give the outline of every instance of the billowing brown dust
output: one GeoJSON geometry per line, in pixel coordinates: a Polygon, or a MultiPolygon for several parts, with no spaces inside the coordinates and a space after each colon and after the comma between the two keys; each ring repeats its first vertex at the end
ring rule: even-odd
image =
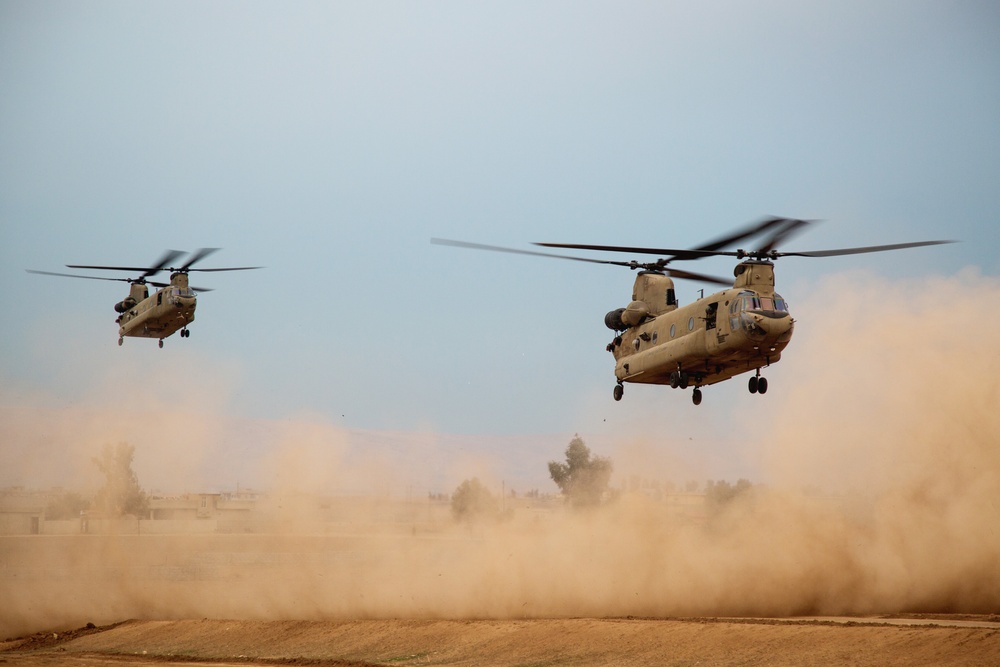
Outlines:
{"type": "MultiPolygon", "coordinates": [[[[0,635],[64,624],[143,618],[315,619],[337,617],[481,617],[842,614],[909,611],[1000,612],[1000,356],[995,349],[1000,325],[1000,283],[970,272],[957,277],[896,284],[866,275],[837,276],[823,284],[795,314],[801,321],[781,369],[795,391],[774,392],[733,413],[734,425],[747,439],[765,440],[761,465],[768,485],[699,521],[679,516],[660,503],[632,494],[594,513],[515,511],[512,521],[470,528],[416,517],[411,530],[367,534],[362,527],[387,509],[368,503],[342,535],[309,534],[0,538],[0,635]]],[[[342,478],[392,470],[391,462],[370,462],[346,473],[340,466],[349,446],[335,428],[309,423],[288,428],[285,448],[267,461],[279,488],[320,490],[326,481],[322,472],[336,469],[342,478]]],[[[669,447],[669,423],[656,437],[669,447]]]]}

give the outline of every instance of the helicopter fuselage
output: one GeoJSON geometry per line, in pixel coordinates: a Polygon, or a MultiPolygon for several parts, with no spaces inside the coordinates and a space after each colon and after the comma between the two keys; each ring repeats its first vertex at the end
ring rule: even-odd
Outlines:
{"type": "Polygon", "coordinates": [[[751,260],[737,265],[735,286],[680,307],[674,299],[672,279],[656,274],[639,275],[631,304],[627,308],[609,313],[606,319],[608,326],[621,332],[608,347],[616,359],[615,375],[619,383],[667,384],[681,388],[714,384],[749,371],[754,371],[778,361],[792,336],[794,324],[785,302],[774,290],[774,267],[769,261],[751,260]]]}
{"type": "Polygon", "coordinates": [[[161,340],[182,329],[182,336],[186,334],[186,327],[195,319],[196,295],[188,286],[187,275],[183,273],[178,273],[171,276],[171,284],[158,290],[150,296],[146,284],[133,284],[128,298],[115,306],[115,310],[121,313],[116,321],[119,325],[119,345],[124,337],[156,338],[161,340]]]}

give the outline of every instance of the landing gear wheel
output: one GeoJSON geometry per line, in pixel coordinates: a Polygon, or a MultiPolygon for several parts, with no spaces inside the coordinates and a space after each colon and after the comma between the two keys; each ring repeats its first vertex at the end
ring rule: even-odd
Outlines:
{"type": "Polygon", "coordinates": [[[158,343],[159,347],[162,348],[164,343],[162,339],[160,339],[158,343]]]}
{"type": "Polygon", "coordinates": [[[758,381],[757,393],[761,394],[765,394],[768,387],[768,383],[766,378],[761,377],[758,381]]]}
{"type": "Polygon", "coordinates": [[[118,341],[118,345],[121,346],[123,345],[123,337],[119,337],[118,341]]]}
{"type": "Polygon", "coordinates": [[[679,374],[676,370],[670,374],[669,378],[670,382],[670,386],[675,389],[680,386],[680,379],[679,374]]]}
{"type": "Polygon", "coordinates": [[[749,378],[748,387],[749,391],[752,395],[759,391],[759,378],[756,376],[749,378]]]}
{"type": "Polygon", "coordinates": [[[623,396],[623,385],[619,384],[614,387],[613,396],[615,401],[620,401],[623,396]]]}
{"type": "Polygon", "coordinates": [[[692,399],[695,406],[700,405],[702,401],[702,391],[698,388],[694,388],[692,395],[692,399]]]}

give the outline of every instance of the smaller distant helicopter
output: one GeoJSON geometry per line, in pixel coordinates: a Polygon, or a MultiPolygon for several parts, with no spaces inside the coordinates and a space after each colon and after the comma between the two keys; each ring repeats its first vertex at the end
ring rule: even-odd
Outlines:
{"type": "Polygon", "coordinates": [[[156,338],[161,349],[165,339],[179,330],[182,338],[190,337],[188,326],[195,318],[196,292],[207,292],[211,289],[189,286],[188,275],[190,271],[209,272],[250,270],[258,269],[262,267],[190,268],[195,264],[220,248],[202,248],[193,253],[186,263],[178,267],[167,266],[187,253],[169,249],[152,267],[135,267],[76,265],[66,265],[67,268],[115,271],[142,272],[137,278],[116,278],[52,272],[27,269],[28,273],[88,279],[126,282],[130,284],[129,295],[113,307],[119,315],[115,322],[119,324],[118,346],[122,345],[125,337],[156,338]],[[147,280],[161,271],[171,271],[169,284],[147,280]],[[161,288],[149,295],[148,285],[161,288]]]}

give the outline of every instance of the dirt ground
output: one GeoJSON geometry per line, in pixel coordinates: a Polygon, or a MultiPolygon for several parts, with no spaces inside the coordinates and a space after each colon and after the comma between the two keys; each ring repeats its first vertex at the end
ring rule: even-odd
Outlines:
{"type": "Polygon", "coordinates": [[[936,616],[904,619],[869,618],[788,620],[695,618],[685,619],[592,618],[519,620],[465,620],[243,621],[204,620],[132,621],[59,633],[42,633],[0,643],[0,663],[31,666],[68,665],[103,667],[112,665],[275,664],[360,666],[365,665],[826,665],[996,665],[1000,659],[1000,618],[993,616],[936,616]]]}

